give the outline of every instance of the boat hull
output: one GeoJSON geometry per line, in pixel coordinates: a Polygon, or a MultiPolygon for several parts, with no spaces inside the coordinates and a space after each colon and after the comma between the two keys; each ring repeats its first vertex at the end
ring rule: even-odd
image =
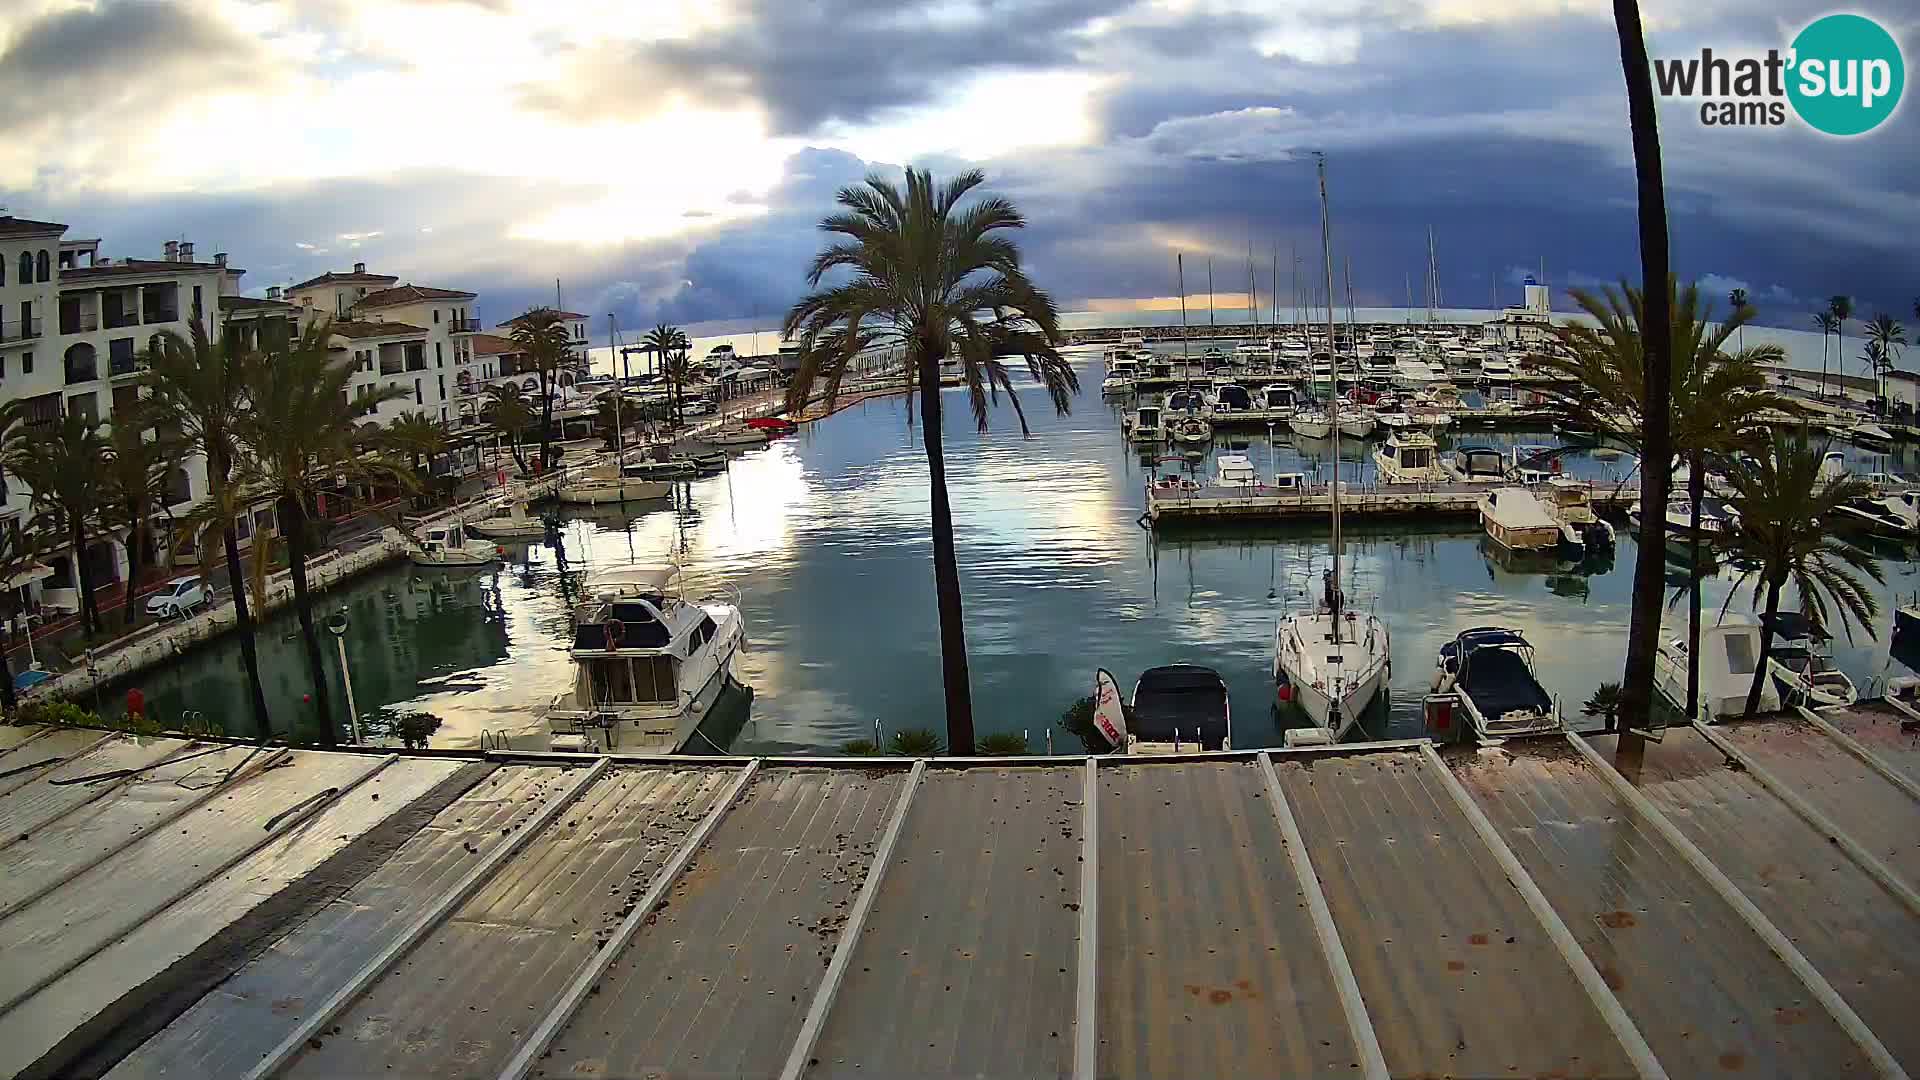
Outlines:
{"type": "Polygon", "coordinates": [[[671,481],[625,480],[621,481],[586,481],[563,484],[556,496],[560,503],[574,505],[606,505],[626,502],[658,500],[669,497],[672,491],[671,481]]]}
{"type": "Polygon", "coordinates": [[[1292,431],[1304,437],[1317,439],[1329,437],[1332,429],[1331,424],[1323,420],[1305,420],[1295,419],[1289,423],[1292,431]]]}

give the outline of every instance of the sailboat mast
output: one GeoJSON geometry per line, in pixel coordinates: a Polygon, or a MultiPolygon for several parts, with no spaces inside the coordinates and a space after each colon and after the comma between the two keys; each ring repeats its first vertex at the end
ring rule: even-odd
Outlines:
{"type": "Polygon", "coordinates": [[[1182,338],[1181,337],[1183,369],[1188,357],[1188,347],[1186,294],[1184,284],[1183,253],[1176,253],[1176,259],[1181,316],[1182,338]]]}
{"type": "Polygon", "coordinates": [[[1250,238],[1248,244],[1247,265],[1249,276],[1249,304],[1248,311],[1250,328],[1257,330],[1258,323],[1257,308],[1257,282],[1253,266],[1251,241],[1250,238]]]}
{"type": "Polygon", "coordinates": [[[1333,266],[1331,254],[1330,221],[1326,181],[1325,154],[1316,153],[1322,224],[1323,254],[1327,293],[1328,348],[1331,370],[1330,432],[1333,451],[1333,467],[1331,497],[1332,594],[1333,608],[1330,612],[1331,635],[1336,644],[1340,641],[1341,623],[1338,605],[1341,597],[1340,567],[1343,551],[1340,508],[1340,449],[1338,363],[1333,351],[1333,342],[1335,315],[1333,296],[1333,266]]]}
{"type": "Polygon", "coordinates": [[[1277,334],[1278,330],[1277,315],[1277,302],[1278,280],[1277,241],[1275,241],[1272,251],[1272,260],[1270,302],[1270,322],[1271,332],[1277,334]]]}
{"type": "Polygon", "coordinates": [[[1209,323],[1210,327],[1215,325],[1214,287],[1213,266],[1213,258],[1209,257],[1207,266],[1209,323]]]}
{"type": "Polygon", "coordinates": [[[1350,348],[1357,348],[1356,320],[1351,279],[1351,256],[1345,260],[1345,288],[1347,300],[1350,348]]]}
{"type": "MultiPolygon", "coordinates": [[[[624,395],[621,388],[616,388],[614,395],[615,424],[614,429],[616,454],[615,459],[617,465],[623,464],[623,456],[624,450],[622,436],[623,423],[621,409],[622,399],[624,395]]],[[[609,348],[618,357],[619,343],[615,315],[611,311],[608,315],[609,323],[609,348]]],[[[612,366],[617,370],[618,364],[612,366]]]]}

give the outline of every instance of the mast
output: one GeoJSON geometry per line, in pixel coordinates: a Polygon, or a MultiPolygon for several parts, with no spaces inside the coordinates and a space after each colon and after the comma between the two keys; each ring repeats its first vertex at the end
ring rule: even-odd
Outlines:
{"type": "MultiPolygon", "coordinates": [[[[623,424],[621,407],[624,383],[614,391],[615,430],[615,463],[617,468],[623,466],[624,452],[622,433],[623,424]]],[[[619,349],[619,340],[614,312],[607,315],[609,321],[610,349],[617,354],[619,349]]]]}
{"type": "Polygon", "coordinates": [[[1273,245],[1272,260],[1270,302],[1270,333],[1278,334],[1277,311],[1277,290],[1278,284],[1277,239],[1273,245]]]}
{"type": "Polygon", "coordinates": [[[1249,277],[1249,324],[1253,330],[1257,331],[1258,324],[1257,309],[1257,283],[1253,266],[1251,240],[1249,236],[1247,262],[1249,277]]]}
{"type": "Polygon", "coordinates": [[[1405,286],[1406,294],[1406,322],[1412,323],[1412,305],[1410,279],[1410,274],[1403,273],[1403,282],[1405,286]]]}
{"type": "Polygon", "coordinates": [[[1327,293],[1328,346],[1331,370],[1330,432],[1333,451],[1333,470],[1331,490],[1331,533],[1332,563],[1330,625],[1332,641],[1337,645],[1341,639],[1341,624],[1339,607],[1341,599],[1340,569],[1343,550],[1340,508],[1340,447],[1338,369],[1332,350],[1335,318],[1333,295],[1333,266],[1331,254],[1330,226],[1324,153],[1315,152],[1321,207],[1323,252],[1327,293]]]}
{"type": "Polygon", "coordinates": [[[1303,313],[1299,277],[1299,258],[1297,252],[1297,240],[1292,245],[1292,256],[1293,266],[1292,275],[1293,283],[1294,315],[1293,324],[1302,328],[1303,335],[1305,331],[1305,321],[1303,313]]]}
{"type": "Polygon", "coordinates": [[[1187,362],[1188,356],[1187,311],[1184,284],[1183,253],[1176,253],[1176,260],[1181,313],[1182,340],[1182,352],[1183,370],[1187,362]]]}
{"type": "Polygon", "coordinates": [[[1208,293],[1209,323],[1210,327],[1215,325],[1214,289],[1213,268],[1213,260],[1211,255],[1208,260],[1208,293]]]}
{"type": "Polygon", "coordinates": [[[1345,287],[1348,310],[1349,338],[1350,347],[1357,350],[1356,321],[1351,280],[1351,256],[1345,259],[1345,287]]]}

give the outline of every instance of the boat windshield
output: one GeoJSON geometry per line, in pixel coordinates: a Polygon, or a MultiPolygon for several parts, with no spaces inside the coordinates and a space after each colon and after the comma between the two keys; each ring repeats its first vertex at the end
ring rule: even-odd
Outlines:
{"type": "Polygon", "coordinates": [[[674,660],[664,654],[654,656],[599,658],[583,661],[582,665],[590,681],[591,700],[596,703],[613,704],[636,704],[671,703],[677,699],[674,660]]]}
{"type": "Polygon", "coordinates": [[[1724,637],[1729,673],[1738,676],[1751,676],[1757,667],[1756,643],[1752,635],[1744,634],[1729,634],[1724,637]]]}

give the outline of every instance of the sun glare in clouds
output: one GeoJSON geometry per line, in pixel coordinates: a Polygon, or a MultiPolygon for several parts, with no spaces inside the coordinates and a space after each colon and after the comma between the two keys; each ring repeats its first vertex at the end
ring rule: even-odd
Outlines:
{"type": "Polygon", "coordinates": [[[905,163],[926,155],[947,154],[981,161],[1024,148],[1084,145],[1098,134],[1090,104],[1106,80],[1081,72],[991,73],[975,77],[949,98],[937,104],[896,111],[883,120],[855,127],[839,126],[817,144],[846,150],[870,161],[905,163]]]}

